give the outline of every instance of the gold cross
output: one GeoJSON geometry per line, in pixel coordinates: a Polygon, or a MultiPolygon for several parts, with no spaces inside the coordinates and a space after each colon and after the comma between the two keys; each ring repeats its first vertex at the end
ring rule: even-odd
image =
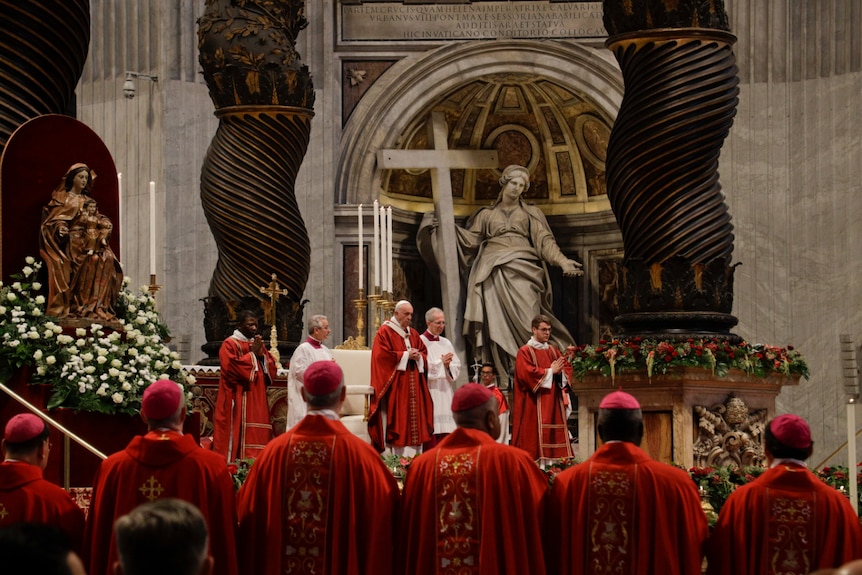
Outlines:
{"type": "Polygon", "coordinates": [[[266,319],[269,324],[274,326],[276,322],[276,308],[277,298],[280,296],[288,296],[288,289],[280,289],[280,286],[277,280],[277,273],[272,273],[272,280],[268,286],[260,287],[260,292],[270,296],[270,309],[266,319]]]}
{"type": "Polygon", "coordinates": [[[0,503],[0,520],[4,519],[9,514],[6,509],[4,504],[0,503]]]}
{"type": "Polygon", "coordinates": [[[154,476],[151,476],[139,489],[142,493],[149,501],[153,501],[159,497],[159,496],[164,490],[154,476]]]}

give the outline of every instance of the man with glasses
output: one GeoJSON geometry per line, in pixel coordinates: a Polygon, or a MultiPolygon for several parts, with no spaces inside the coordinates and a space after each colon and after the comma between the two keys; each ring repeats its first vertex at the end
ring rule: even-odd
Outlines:
{"type": "Polygon", "coordinates": [[[487,362],[482,364],[480,374],[481,379],[480,383],[490,390],[498,402],[498,416],[501,428],[501,432],[496,441],[502,444],[509,444],[509,406],[505,394],[499,389],[497,379],[497,370],[493,363],[487,362]]]}
{"type": "Polygon", "coordinates": [[[539,314],[531,322],[532,338],[520,348],[516,357],[513,394],[514,402],[512,418],[512,445],[523,449],[532,455],[535,460],[573,457],[567,422],[571,410],[568,392],[571,373],[571,366],[557,347],[549,343],[551,332],[551,320],[547,316],[539,314]]]}
{"type": "Polygon", "coordinates": [[[331,351],[323,342],[329,337],[331,331],[327,317],[323,315],[312,315],[307,322],[308,338],[297,347],[290,359],[288,381],[288,405],[286,429],[290,429],[302,420],[308,411],[302,396],[302,390],[304,374],[307,368],[316,361],[334,361],[331,351]]]}

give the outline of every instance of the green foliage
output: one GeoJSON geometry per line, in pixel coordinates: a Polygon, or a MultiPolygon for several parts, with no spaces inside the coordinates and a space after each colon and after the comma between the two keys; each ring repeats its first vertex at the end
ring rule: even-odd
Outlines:
{"type": "Polygon", "coordinates": [[[575,375],[580,378],[592,373],[613,377],[618,372],[645,370],[650,378],[655,374],[664,374],[676,367],[695,367],[707,369],[720,377],[725,377],[730,369],[739,369],[750,375],[762,377],[772,374],[789,376],[798,375],[808,379],[809,373],[807,364],[799,352],[790,347],[782,348],[763,344],[733,343],[717,339],[688,339],[680,341],[660,341],[648,339],[634,338],[630,340],[601,340],[597,346],[587,345],[570,348],[567,354],[575,375]]]}

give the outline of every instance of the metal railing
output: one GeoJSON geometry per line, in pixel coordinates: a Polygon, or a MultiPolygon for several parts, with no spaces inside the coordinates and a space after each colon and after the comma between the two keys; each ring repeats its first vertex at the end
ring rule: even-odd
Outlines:
{"type": "Polygon", "coordinates": [[[61,432],[64,436],[64,467],[63,471],[64,481],[64,488],[70,489],[70,439],[100,458],[104,460],[107,456],[89,443],[45,413],[38,407],[30,402],[3,383],[0,383],[0,389],[16,401],[34,414],[48,422],[49,425],[61,432]]]}

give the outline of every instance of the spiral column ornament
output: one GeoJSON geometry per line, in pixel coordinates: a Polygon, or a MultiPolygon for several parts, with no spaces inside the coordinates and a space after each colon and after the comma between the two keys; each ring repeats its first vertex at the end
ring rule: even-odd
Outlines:
{"type": "Polygon", "coordinates": [[[714,13],[705,9],[714,3],[694,2],[676,2],[677,11],[661,11],[669,3],[648,1],[640,14],[631,9],[631,2],[606,2],[605,22],[608,30],[618,31],[606,41],[620,65],[625,85],[623,100],[608,142],[606,167],[608,197],[622,234],[625,256],[619,270],[619,316],[615,320],[625,335],[726,335],[737,320],[731,315],[733,296],[733,224],[719,183],[718,166],[719,153],[732,125],[739,94],[737,70],[732,46],[736,38],[726,30],[695,26],[705,20],[719,27],[727,23],[722,9],[714,13]],[[649,22],[672,27],[649,28],[649,22]]]}
{"type": "Polygon", "coordinates": [[[0,152],[16,128],[27,121],[44,114],[67,113],[73,101],[75,88],[81,76],[88,53],[90,38],[90,11],[89,0],[66,0],[59,2],[52,0],[0,0],[0,152]]]}
{"type": "Polygon", "coordinates": [[[309,143],[314,96],[310,73],[294,47],[298,32],[306,26],[303,1],[208,0],[198,26],[200,61],[220,125],[206,154],[201,173],[201,200],[219,255],[205,303],[205,328],[208,342],[203,348],[210,356],[204,363],[217,363],[218,346],[232,331],[237,311],[250,309],[258,314],[261,331],[267,336],[272,325],[276,327],[281,357],[289,357],[302,336],[303,295],[309,274],[310,248],[308,233],[295,196],[295,180],[309,143]],[[278,297],[274,313],[269,298],[260,288],[269,284],[274,273],[288,294],[278,297]]]}

